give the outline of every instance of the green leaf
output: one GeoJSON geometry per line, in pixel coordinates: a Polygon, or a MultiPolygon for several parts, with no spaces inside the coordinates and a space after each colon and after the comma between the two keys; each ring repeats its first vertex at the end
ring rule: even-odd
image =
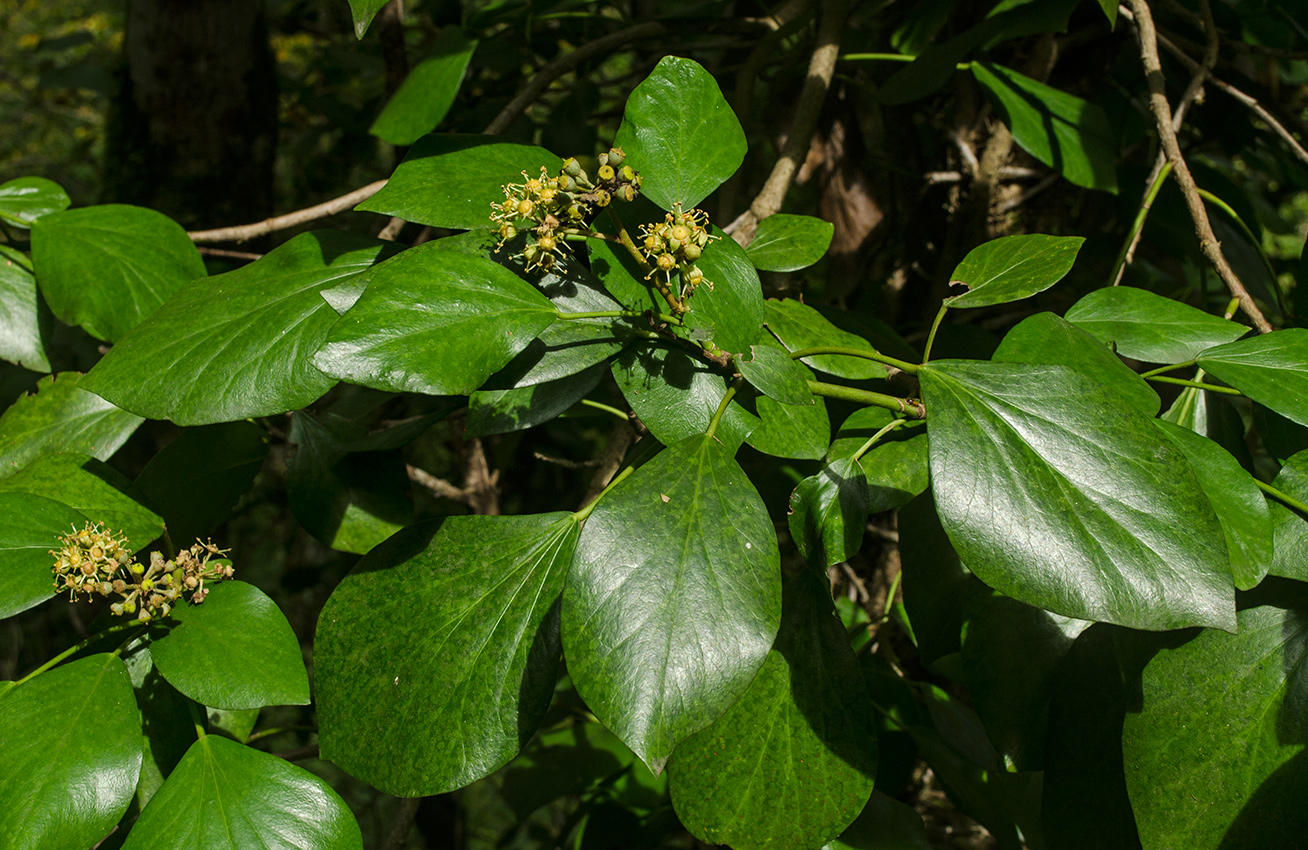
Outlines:
{"type": "Polygon", "coordinates": [[[728,843],[736,848],[813,848],[837,836],[861,813],[871,793],[876,770],[877,742],[868,720],[870,706],[859,667],[839,619],[835,617],[825,573],[805,570],[788,584],[786,608],[774,648],[750,686],[722,717],[678,746],[668,768],[672,800],[680,820],[698,837],[710,843],[728,843]]]}
{"type": "Polygon", "coordinates": [[[394,145],[405,146],[411,145],[440,124],[452,106],[477,43],[476,39],[468,39],[459,27],[447,27],[436,39],[431,56],[410,70],[403,83],[390,99],[368,132],[394,145]]]}
{"type": "Polygon", "coordinates": [[[522,752],[503,771],[500,793],[520,820],[524,820],[536,810],[562,796],[583,793],[597,784],[639,764],[634,754],[602,725],[594,722],[578,722],[574,725],[537,734],[522,752]]]}
{"type": "Polygon", "coordinates": [[[779,560],[775,533],[762,500],[727,449],[709,437],[691,437],[663,451],[602,499],[587,520],[568,579],[563,605],[563,633],[568,664],[579,692],[600,721],[614,732],[657,773],[679,741],[714,722],[745,690],[767,656],[779,624],[781,604],[779,560]]]}
{"type": "Polygon", "coordinates": [[[98,654],[78,659],[44,673],[0,695],[0,844],[7,850],[34,850],[91,847],[108,835],[130,804],[142,763],[141,720],[126,667],[116,655],[98,654]]]}
{"type": "Polygon", "coordinates": [[[42,603],[57,594],[52,570],[54,559],[50,551],[58,547],[58,538],[74,528],[81,529],[88,520],[82,513],[60,502],[30,493],[0,492],[0,620],[42,603]]]}
{"type": "Polygon", "coordinates": [[[177,603],[169,617],[174,623],[166,632],[151,639],[151,652],[156,668],[179,692],[204,705],[229,710],[251,709],[271,705],[304,705],[309,703],[309,686],[299,643],[283,613],[271,599],[254,586],[241,581],[221,581],[205,586],[210,591],[201,604],[177,603]]]}
{"type": "MultiPolygon", "coordinates": [[[[55,316],[68,325],[81,325],[91,336],[116,343],[186,284],[208,273],[197,250],[181,226],[159,212],[129,205],[103,205],[63,211],[42,216],[32,224],[32,255],[39,286],[55,316]]],[[[211,283],[199,284],[212,294],[211,283]]]]}
{"type": "Polygon", "coordinates": [[[1047,85],[1010,69],[987,63],[972,62],[971,71],[1003,121],[1008,125],[1017,144],[1038,160],[1060,172],[1069,182],[1088,188],[1117,192],[1116,159],[1118,146],[1117,135],[1106,113],[1099,106],[1047,85]]]}
{"type": "Polygon", "coordinates": [[[0,358],[13,362],[33,371],[48,372],[51,367],[45,351],[45,341],[51,330],[51,317],[38,295],[30,263],[24,255],[8,247],[0,246],[0,358]]]}
{"type": "Polygon", "coordinates": [[[358,824],[347,805],[327,783],[312,774],[280,758],[215,735],[207,735],[194,743],[140,816],[123,846],[124,850],[155,850],[159,848],[187,848],[191,850],[242,850],[256,846],[264,850],[362,850],[362,838],[358,824]]]}
{"type": "Polygon", "coordinates": [[[1113,622],[1139,629],[1168,629],[1191,625],[1233,628],[1234,589],[1228,567],[1222,529],[1184,456],[1137,411],[1125,407],[1103,386],[1065,367],[936,360],[918,372],[929,415],[931,477],[940,517],[960,557],[979,578],[1010,597],[1069,617],[1113,622]]]}
{"type": "MultiPolygon", "coordinates": [[[[726,381],[706,363],[693,358],[684,351],[655,345],[637,345],[628,349],[612,362],[611,372],[620,390],[635,413],[658,440],[667,446],[705,433],[726,391],[726,381]]],[[[728,407],[715,437],[732,454],[758,425],[758,420],[733,402],[728,407]]]]}
{"type": "Polygon", "coordinates": [[[357,39],[362,39],[375,15],[385,6],[387,0],[348,0],[351,9],[355,34],[357,39]]]}
{"type": "Polygon", "coordinates": [[[542,293],[506,269],[479,257],[441,250],[438,243],[426,243],[390,259],[371,275],[368,287],[355,305],[333,325],[324,345],[313,358],[314,364],[328,375],[357,384],[395,392],[419,392],[434,395],[465,395],[475,391],[556,319],[556,308],[542,293]]]}
{"type": "MultiPolygon", "coordinates": [[[[791,299],[781,300],[769,299],[765,304],[764,320],[767,327],[790,352],[821,346],[843,347],[875,352],[875,348],[863,338],[839,329],[814,309],[796,300],[791,299]]],[[[886,368],[878,362],[854,356],[822,354],[803,358],[805,364],[816,370],[853,380],[884,378],[887,374],[886,368]]]]}
{"type": "Polygon", "coordinates": [[[737,171],[748,148],[744,132],[713,77],[695,61],[668,55],[630,94],[615,143],[626,152],[627,162],[642,175],[640,191],[665,210],[678,203],[689,211],[737,171]]]}
{"type": "Polygon", "coordinates": [[[366,429],[330,414],[323,415],[320,421],[302,410],[292,415],[289,439],[296,447],[296,453],[287,466],[286,479],[287,498],[296,518],[316,539],[337,550],[363,554],[413,520],[414,508],[408,496],[408,480],[403,457],[398,451],[351,453],[349,445],[366,436],[366,429]]]}
{"type": "Polygon", "coordinates": [[[88,374],[84,386],[116,404],[151,419],[169,419],[181,425],[209,424],[275,414],[304,407],[330,389],[335,382],[314,368],[310,360],[337,316],[318,293],[363,270],[398,249],[394,244],[342,231],[317,231],[299,235],[253,263],[236,270],[185,286],[150,318],[120,342],[88,374]]]}
{"type": "MultiPolygon", "coordinates": [[[[870,513],[878,513],[903,506],[929,486],[928,440],[926,422],[910,422],[882,437],[860,460],[868,484],[870,513]]],[[[888,410],[877,407],[867,407],[855,411],[844,421],[830,447],[827,458],[831,460],[852,456],[874,435],[897,418],[888,410]]]]}
{"type": "Polygon", "coordinates": [[[105,461],[121,446],[143,421],[140,417],[122,410],[80,386],[86,377],[71,371],[41,378],[36,393],[20,398],[0,416],[0,477],[10,475],[39,456],[67,452],[79,452],[105,461]]]}
{"type": "Polygon", "coordinates": [[[1252,476],[1242,468],[1237,460],[1217,443],[1187,428],[1162,420],[1154,420],[1155,425],[1179,448],[1189,461],[1202,488],[1212,505],[1224,532],[1235,586],[1240,590],[1248,590],[1258,585],[1267,573],[1273,554],[1273,535],[1271,518],[1266,500],[1252,476]]]}
{"type": "Polygon", "coordinates": [[[1246,327],[1179,302],[1142,289],[1124,286],[1101,288],[1085,296],[1065,313],[1066,320],[1111,346],[1122,356],[1153,363],[1178,363],[1192,360],[1205,349],[1235,340],[1248,331],[1246,327]]]}
{"type": "Polygon", "coordinates": [[[712,230],[719,238],[706,248],[697,264],[712,287],[703,283],[689,300],[688,322],[707,320],[713,327],[712,339],[720,348],[731,353],[743,353],[763,335],[764,302],[757,272],[742,248],[731,237],[716,227],[712,230]]]}
{"type": "Polygon", "coordinates": [[[41,456],[7,479],[0,480],[0,492],[25,493],[61,502],[84,515],[91,521],[103,522],[108,529],[125,532],[132,549],[141,550],[164,533],[163,519],[138,502],[132,494],[132,483],[121,473],[90,457],[74,453],[41,456]]]}
{"type": "Polygon", "coordinates": [[[1117,0],[1098,0],[1100,6],[1107,18],[1111,29],[1115,27],[1118,11],[1118,4],[1117,0]]]}
{"type": "Polygon", "coordinates": [[[861,548],[869,508],[869,488],[861,467],[851,456],[832,461],[816,474],[800,482],[790,497],[789,527],[796,546],[812,565],[822,569],[849,559],[861,548]]]}
{"type": "Polygon", "coordinates": [[[834,224],[808,215],[774,214],[759,222],[755,237],[744,250],[757,269],[778,272],[796,271],[812,265],[824,256],[830,244],[834,231],[834,224]]]}
{"type": "MultiPolygon", "coordinates": [[[[777,457],[814,460],[821,459],[826,453],[830,442],[831,428],[825,401],[819,399],[814,405],[794,405],[780,403],[766,396],[759,396],[753,401],[759,422],[750,431],[745,441],[758,451],[777,457]]],[[[738,396],[736,401],[743,401],[743,414],[749,417],[748,400],[738,396]]],[[[728,416],[737,410],[734,404],[728,408],[728,416]]]]}
{"type": "Polygon", "coordinates": [[[1153,417],[1158,414],[1161,403],[1157,394],[1141,377],[1118,358],[1109,347],[1085,331],[1050,312],[1029,316],[1009,331],[991,358],[997,362],[1056,365],[1066,366],[1103,385],[1146,416],[1153,417]]]}
{"type": "Polygon", "coordinates": [[[504,200],[503,185],[523,182],[523,171],[535,178],[542,167],[555,172],[562,161],[544,148],[503,142],[494,137],[468,134],[426,135],[417,141],[382,189],[355,208],[398,217],[415,223],[461,230],[484,228],[490,224],[491,206],[504,200]]]}
{"type": "MultiPolygon", "coordinates": [[[[1269,570],[1270,574],[1308,582],[1308,517],[1273,500],[1269,506],[1273,530],[1273,558],[1269,570]]],[[[1274,488],[1304,503],[1308,503],[1308,451],[1301,451],[1288,459],[1272,482],[1274,488]]]]}
{"type": "Polygon", "coordinates": [[[971,250],[951,275],[950,286],[962,284],[969,291],[944,299],[947,306],[960,309],[992,306],[1028,298],[1053,286],[1071,270],[1084,239],[1080,237],[1058,237],[1039,234],[1005,236],[985,243],[971,250]]]}
{"type": "Polygon", "coordinates": [[[839,836],[824,846],[821,850],[929,850],[930,846],[922,817],[911,807],[879,791],[874,791],[860,816],[839,836]]]}
{"type": "Polygon", "coordinates": [[[401,796],[423,796],[460,788],[506,765],[533,734],[548,707],[554,689],[560,652],[557,601],[577,541],[578,521],[568,513],[542,515],[502,517],[469,516],[448,518],[437,532],[431,523],[411,527],[370,552],[338,586],[320,616],[315,652],[317,694],[323,755],[381,790],[401,796]]]}
{"type": "Polygon", "coordinates": [[[1308,621],[1302,599],[1294,608],[1258,607],[1238,613],[1239,634],[1204,631],[1180,648],[1162,650],[1144,669],[1142,707],[1127,713],[1122,735],[1126,781],[1144,847],[1227,848],[1292,846],[1308,827],[1308,809],[1301,805],[1308,775],[1303,752],[1307,739],[1303,709],[1308,621]]]}
{"type": "Polygon", "coordinates": [[[1256,336],[1208,349],[1198,355],[1199,366],[1264,406],[1301,425],[1308,426],[1308,329],[1292,328],[1256,336]]]}
{"type": "Polygon", "coordinates": [[[469,398],[469,408],[464,433],[470,438],[523,430],[536,426],[556,417],[578,402],[597,386],[606,373],[606,364],[599,363],[582,372],[545,383],[505,390],[486,390],[474,392],[469,398]]]}
{"type": "Polygon", "coordinates": [[[12,226],[26,229],[31,227],[32,222],[44,215],[65,210],[71,202],[67,194],[59,184],[45,178],[32,176],[13,179],[0,185],[0,220],[12,226]]]}
{"type": "Polygon", "coordinates": [[[785,350],[774,345],[762,344],[751,346],[748,357],[736,357],[736,364],[743,377],[762,393],[785,404],[796,405],[810,405],[816,403],[816,398],[807,386],[812,374],[789,356],[785,350]]]}
{"type": "Polygon", "coordinates": [[[250,489],[268,451],[266,431],[255,423],[244,421],[186,429],[151,459],[133,484],[146,503],[162,516],[175,544],[185,546],[212,533],[229,514],[241,497],[250,489]]]}
{"type": "Polygon", "coordinates": [[[134,802],[138,810],[144,807],[158,790],[195,740],[196,735],[192,710],[194,703],[179,693],[159,673],[153,664],[146,638],[134,638],[125,648],[121,656],[127,666],[142,718],[143,756],[140,777],[137,782],[134,802]]]}

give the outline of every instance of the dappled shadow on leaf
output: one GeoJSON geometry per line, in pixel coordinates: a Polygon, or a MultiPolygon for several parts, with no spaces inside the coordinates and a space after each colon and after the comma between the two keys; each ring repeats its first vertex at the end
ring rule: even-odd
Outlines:
{"type": "Polygon", "coordinates": [[[388,570],[401,565],[423,552],[427,547],[447,517],[440,517],[415,523],[404,528],[373,549],[354,566],[350,573],[359,575],[388,570]]]}
{"type": "MultiPolygon", "coordinates": [[[[1267,848],[1281,848],[1288,850],[1308,848],[1308,807],[1303,803],[1308,790],[1308,750],[1301,752],[1281,766],[1259,785],[1226,832],[1220,845],[1220,850],[1263,850],[1267,848]]],[[[1302,713],[1302,703],[1298,706],[1302,713]]]]}
{"type": "Polygon", "coordinates": [[[544,715],[557,678],[561,651],[560,621],[561,595],[556,598],[537,630],[528,653],[528,660],[520,683],[517,703],[519,708],[517,719],[519,746],[524,747],[535,733],[544,715]]]}
{"type": "MultiPolygon", "coordinates": [[[[347,253],[376,245],[378,240],[364,235],[344,231],[326,230],[315,230],[308,234],[318,245],[324,265],[330,265],[337,259],[347,253]]],[[[396,241],[385,245],[370,265],[375,265],[399,253],[406,246],[396,241]]]]}

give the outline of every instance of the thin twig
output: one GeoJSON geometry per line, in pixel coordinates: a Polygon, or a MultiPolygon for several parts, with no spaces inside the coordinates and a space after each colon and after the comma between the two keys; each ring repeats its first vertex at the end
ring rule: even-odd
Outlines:
{"type": "Polygon", "coordinates": [[[824,9],[819,23],[815,48],[809,63],[808,74],[798,100],[798,105],[787,137],[779,157],[762,189],[747,210],[726,228],[739,244],[748,245],[753,238],[759,222],[780,210],[796,172],[807,156],[820,113],[832,80],[839,53],[840,40],[853,0],[829,0],[824,9]]]}
{"type": "Polygon", "coordinates": [[[1193,177],[1183,157],[1176,134],[1172,126],[1172,112],[1168,102],[1158,49],[1157,38],[1150,10],[1146,0],[1128,0],[1135,15],[1137,28],[1140,36],[1141,56],[1150,92],[1150,103],[1164,149],[1173,166],[1173,175],[1179,183],[1196,230],[1202,252],[1213,266],[1233,296],[1238,299],[1242,308],[1261,332],[1269,332],[1273,329],[1226,260],[1215,234],[1193,177]]]}
{"type": "Polygon", "coordinates": [[[636,433],[630,424],[620,422],[615,425],[608,442],[600,454],[598,467],[593,474],[580,507],[588,505],[605,489],[616,474],[627,451],[636,440],[636,433]]]}
{"type": "Polygon", "coordinates": [[[262,258],[264,254],[207,247],[208,246],[199,246],[197,249],[200,255],[252,261],[262,258]]]}
{"type": "Polygon", "coordinates": [[[401,798],[395,814],[392,827],[381,845],[378,850],[398,850],[406,846],[409,833],[421,802],[422,797],[412,797],[408,798],[401,798]]]}
{"type": "Polygon", "coordinates": [[[462,489],[455,486],[449,482],[415,466],[406,464],[406,472],[409,479],[423,487],[437,497],[468,504],[468,496],[462,489]]]}
{"type": "Polygon", "coordinates": [[[239,243],[274,232],[333,215],[350,209],[378,192],[388,181],[384,179],[376,181],[337,198],[300,210],[267,219],[256,223],[187,233],[194,243],[234,241],[239,243]]]}

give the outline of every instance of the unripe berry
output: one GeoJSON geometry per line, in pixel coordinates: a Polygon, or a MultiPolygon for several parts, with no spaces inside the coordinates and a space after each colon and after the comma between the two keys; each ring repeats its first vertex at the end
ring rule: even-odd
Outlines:
{"type": "Polygon", "coordinates": [[[615,169],[611,166],[606,164],[600,166],[597,173],[600,180],[605,182],[613,180],[615,176],[615,169]]]}
{"type": "Polygon", "coordinates": [[[683,246],[682,252],[684,257],[691,262],[698,260],[702,254],[702,249],[697,245],[692,242],[683,246]]]}
{"type": "Polygon", "coordinates": [[[616,168],[622,167],[625,161],[625,153],[621,147],[614,147],[609,150],[607,156],[608,164],[616,168]]]}
{"type": "Polygon", "coordinates": [[[574,157],[570,157],[563,163],[563,171],[569,176],[574,178],[579,176],[581,172],[581,167],[578,161],[574,157]]]}
{"type": "Polygon", "coordinates": [[[625,202],[629,202],[633,201],[636,195],[634,188],[629,184],[618,187],[618,197],[625,202]]]}
{"type": "Polygon", "coordinates": [[[534,209],[534,203],[527,199],[522,199],[516,206],[516,210],[517,214],[523,217],[529,217],[534,209]]]}
{"type": "Polygon", "coordinates": [[[621,173],[623,180],[629,183],[635,183],[638,178],[637,174],[631,166],[627,165],[622,167],[621,173]]]}
{"type": "Polygon", "coordinates": [[[597,205],[602,208],[608,206],[611,201],[611,197],[610,193],[601,189],[595,192],[595,201],[597,205]]]}

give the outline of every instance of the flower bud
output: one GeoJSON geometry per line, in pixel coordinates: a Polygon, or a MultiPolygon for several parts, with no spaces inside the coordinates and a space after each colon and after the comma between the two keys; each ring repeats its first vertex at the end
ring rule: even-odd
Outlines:
{"type": "Polygon", "coordinates": [[[702,248],[692,242],[683,246],[682,251],[683,256],[689,261],[693,262],[699,259],[702,254],[702,248]]]}
{"type": "Polygon", "coordinates": [[[661,271],[668,272],[675,268],[677,264],[674,257],[671,254],[665,253],[659,255],[656,261],[657,268],[661,271]]]}

